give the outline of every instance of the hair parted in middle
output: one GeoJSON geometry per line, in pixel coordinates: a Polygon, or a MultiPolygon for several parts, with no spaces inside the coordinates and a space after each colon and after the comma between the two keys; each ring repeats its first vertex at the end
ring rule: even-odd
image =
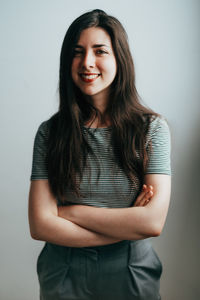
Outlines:
{"type": "Polygon", "coordinates": [[[103,118],[100,112],[87,99],[73,82],[71,72],[71,68],[74,55],[74,51],[83,30],[93,27],[99,27],[105,30],[111,38],[112,45],[117,64],[117,72],[114,80],[111,86],[111,91],[108,106],[106,111],[109,116],[112,126],[112,142],[114,154],[118,164],[133,182],[137,176],[142,183],[148,159],[148,156],[145,147],[146,136],[152,117],[158,115],[151,110],[141,104],[135,85],[135,71],[132,56],[129,47],[127,34],[122,25],[116,18],[107,14],[103,10],[95,9],[80,16],[72,23],[66,33],[62,46],[60,58],[59,91],[60,104],[58,112],[49,120],[50,126],[48,144],[47,163],[50,187],[54,195],[59,198],[62,203],[66,203],[66,189],[70,189],[79,197],[81,196],[80,189],[80,184],[87,161],[88,152],[94,154],[87,141],[87,137],[83,133],[83,126],[94,114],[99,118],[103,118]]]}

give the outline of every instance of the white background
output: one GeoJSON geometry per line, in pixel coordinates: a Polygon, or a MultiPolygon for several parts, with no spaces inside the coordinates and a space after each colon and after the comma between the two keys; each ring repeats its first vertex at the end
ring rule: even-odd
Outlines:
{"type": "Polygon", "coordinates": [[[39,288],[36,272],[36,260],[43,243],[31,239],[29,232],[27,212],[28,208],[29,181],[31,169],[33,140],[39,124],[55,112],[58,106],[58,77],[60,49],[67,28],[75,18],[88,10],[99,8],[117,17],[122,23],[127,31],[136,69],[136,82],[138,91],[145,104],[167,117],[171,129],[172,139],[172,196],[167,221],[161,236],[153,240],[154,246],[163,264],[164,269],[161,284],[162,300],[200,300],[199,275],[200,263],[199,259],[200,247],[198,214],[200,210],[199,184],[200,148],[200,124],[199,113],[200,83],[200,0],[131,0],[115,1],[103,0],[99,1],[35,0],[0,0],[0,144],[0,188],[1,198],[0,221],[0,300],[39,300],[39,288]]]}

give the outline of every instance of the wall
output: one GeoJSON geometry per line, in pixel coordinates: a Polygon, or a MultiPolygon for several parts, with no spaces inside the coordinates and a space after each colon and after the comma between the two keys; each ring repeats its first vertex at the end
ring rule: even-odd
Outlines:
{"type": "Polygon", "coordinates": [[[57,91],[60,47],[67,28],[74,19],[85,11],[96,8],[100,8],[117,17],[124,25],[127,31],[136,67],[137,90],[145,103],[167,118],[171,129],[172,139],[172,194],[168,217],[162,235],[153,241],[155,248],[163,263],[164,269],[161,284],[162,300],[193,300],[200,299],[199,279],[199,223],[198,216],[200,205],[198,188],[200,179],[198,167],[200,162],[199,107],[200,87],[199,83],[200,71],[200,2],[183,0],[157,0],[89,1],[17,0],[0,0],[0,30],[1,42],[0,65],[0,128],[1,142],[0,169],[1,201],[0,220],[1,226],[0,243],[0,300],[36,300],[39,296],[39,288],[36,273],[36,260],[43,243],[30,239],[27,214],[29,183],[31,167],[33,140],[39,124],[56,111],[58,103],[57,91]]]}

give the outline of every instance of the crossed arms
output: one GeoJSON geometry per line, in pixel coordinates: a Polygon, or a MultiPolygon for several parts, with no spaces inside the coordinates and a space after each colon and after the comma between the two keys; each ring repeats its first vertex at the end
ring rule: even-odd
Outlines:
{"type": "Polygon", "coordinates": [[[82,205],[58,206],[55,198],[50,191],[48,180],[36,180],[31,182],[29,197],[29,218],[30,230],[32,238],[49,242],[64,246],[79,247],[95,246],[115,243],[121,240],[137,240],[160,235],[164,226],[170,201],[171,179],[169,175],[159,174],[146,174],[144,182],[147,188],[141,192],[133,207],[123,208],[102,208],[82,205]],[[151,191],[149,187],[150,184],[153,188],[151,191]],[[151,201],[146,202],[147,198],[151,201]]]}

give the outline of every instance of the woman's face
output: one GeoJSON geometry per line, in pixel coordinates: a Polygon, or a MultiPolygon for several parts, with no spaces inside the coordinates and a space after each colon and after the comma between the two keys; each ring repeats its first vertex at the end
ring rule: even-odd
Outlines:
{"type": "Polygon", "coordinates": [[[72,78],[77,87],[81,90],[83,94],[93,97],[97,95],[101,97],[105,97],[109,96],[110,87],[116,75],[117,69],[117,65],[110,37],[107,32],[103,29],[99,27],[92,27],[82,31],[80,38],[76,46],[75,45],[74,55],[71,72],[72,72],[72,78]]]}

